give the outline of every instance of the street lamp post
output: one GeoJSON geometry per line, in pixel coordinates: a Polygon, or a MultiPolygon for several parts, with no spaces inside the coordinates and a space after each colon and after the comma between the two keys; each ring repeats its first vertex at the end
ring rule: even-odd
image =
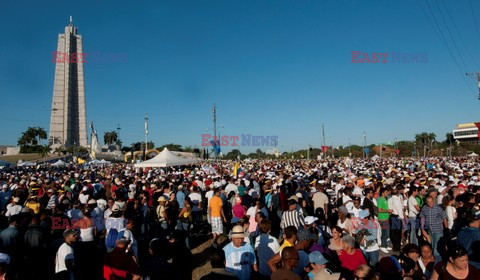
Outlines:
{"type": "Polygon", "coordinates": [[[147,158],[148,141],[148,123],[149,117],[148,119],[148,115],[146,112],[145,116],[144,121],[145,119],[145,139],[144,156],[144,160],[148,159],[147,158]]]}

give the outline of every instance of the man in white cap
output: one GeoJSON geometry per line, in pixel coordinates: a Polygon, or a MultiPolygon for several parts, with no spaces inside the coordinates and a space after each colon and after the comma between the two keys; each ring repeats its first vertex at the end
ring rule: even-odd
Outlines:
{"type": "Polygon", "coordinates": [[[56,254],[55,265],[55,276],[60,279],[73,279],[74,263],[74,252],[72,246],[77,241],[79,234],[78,230],[72,229],[68,229],[64,231],[63,235],[65,242],[59,248],[56,254]]]}
{"type": "Polygon", "coordinates": [[[10,217],[14,215],[16,215],[20,213],[22,209],[22,206],[18,204],[20,203],[20,197],[14,197],[11,204],[7,205],[7,211],[5,215],[6,217],[10,217]]]}
{"type": "Polygon", "coordinates": [[[252,246],[244,241],[245,235],[243,227],[239,225],[233,227],[231,237],[233,241],[226,245],[223,249],[225,253],[226,263],[226,271],[234,273],[241,280],[246,280],[251,279],[252,267],[254,271],[258,271],[258,267],[256,257],[252,246]]]}

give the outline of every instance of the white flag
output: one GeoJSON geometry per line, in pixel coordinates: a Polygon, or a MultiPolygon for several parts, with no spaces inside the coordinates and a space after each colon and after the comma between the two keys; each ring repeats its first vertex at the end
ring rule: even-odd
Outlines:
{"type": "Polygon", "coordinates": [[[145,132],[148,136],[148,122],[145,122],[145,132]]]}

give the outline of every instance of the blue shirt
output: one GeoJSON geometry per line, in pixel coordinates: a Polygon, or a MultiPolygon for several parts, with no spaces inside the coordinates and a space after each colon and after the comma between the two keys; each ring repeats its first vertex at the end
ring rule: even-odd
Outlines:
{"type": "Polygon", "coordinates": [[[443,220],[447,218],[447,216],[444,210],[439,205],[435,205],[432,207],[428,207],[430,206],[426,205],[421,209],[420,216],[421,218],[425,218],[425,227],[429,229],[433,233],[443,233],[443,220]]]}
{"type": "Polygon", "coordinates": [[[253,248],[250,244],[243,242],[240,248],[235,247],[232,242],[228,244],[223,248],[225,253],[226,263],[225,271],[234,273],[240,280],[247,280],[251,278],[252,268],[253,265],[256,264],[256,259],[255,254],[253,248]]]}
{"type": "Polygon", "coordinates": [[[179,207],[180,209],[184,208],[184,203],[186,196],[183,191],[178,191],[176,195],[177,203],[178,201],[179,207]]]}
{"type": "Polygon", "coordinates": [[[472,246],[474,242],[476,242],[480,241],[480,229],[476,228],[468,227],[464,227],[466,228],[462,228],[458,234],[457,239],[458,244],[465,248],[467,251],[469,256],[473,255],[473,251],[472,246]]]}

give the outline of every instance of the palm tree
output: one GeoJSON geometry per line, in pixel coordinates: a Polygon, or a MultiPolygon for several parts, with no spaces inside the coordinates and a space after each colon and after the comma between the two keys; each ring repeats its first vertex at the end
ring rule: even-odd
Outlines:
{"type": "Polygon", "coordinates": [[[118,135],[116,131],[111,131],[109,132],[105,132],[104,135],[104,143],[107,145],[111,145],[116,142],[118,141],[118,135]]]}
{"type": "Polygon", "coordinates": [[[36,127],[36,134],[38,137],[38,141],[40,144],[41,140],[42,139],[47,139],[47,133],[44,129],[40,127],[36,127]]]}

